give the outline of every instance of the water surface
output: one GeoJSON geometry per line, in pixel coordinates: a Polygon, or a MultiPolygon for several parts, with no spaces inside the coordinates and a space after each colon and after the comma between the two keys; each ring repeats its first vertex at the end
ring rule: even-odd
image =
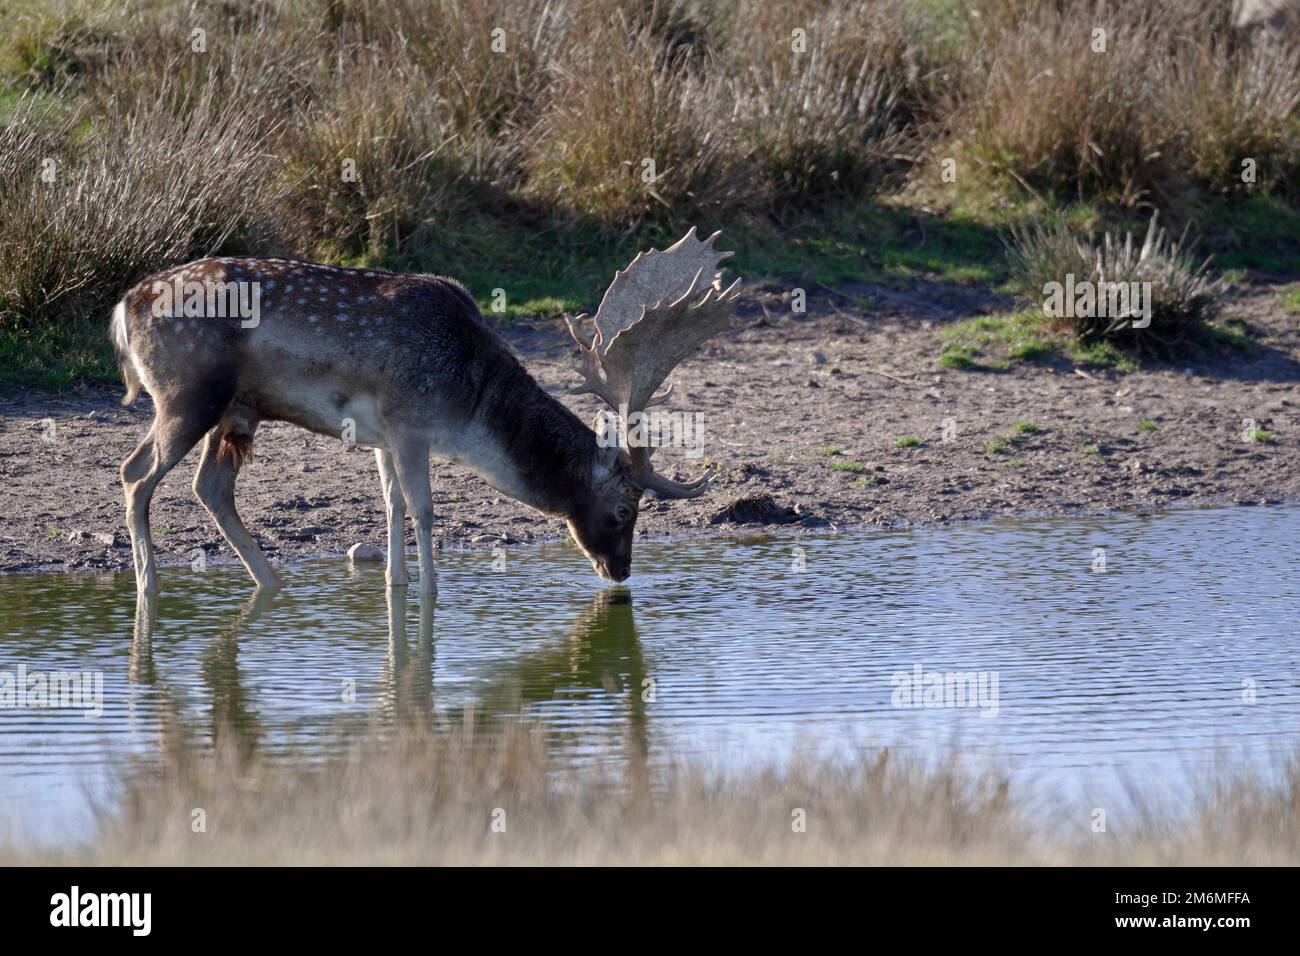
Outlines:
{"type": "Polygon", "coordinates": [[[953,752],[998,761],[1038,792],[1098,805],[1129,783],[1156,794],[1172,794],[1226,761],[1238,769],[1270,766],[1300,740],[1300,557],[1300,505],[1097,518],[1003,521],[941,529],[857,532],[814,538],[771,537],[639,542],[629,586],[604,588],[572,546],[558,544],[511,549],[503,564],[484,550],[441,554],[437,606],[422,606],[413,589],[389,601],[380,567],[351,571],[343,561],[305,562],[286,568],[287,590],[257,601],[240,567],[164,568],[156,620],[137,623],[132,576],[51,574],[0,577],[0,672],[90,671],[103,673],[103,715],[67,708],[0,708],[0,829],[27,839],[62,841],[85,834],[88,796],[100,795],[126,755],[156,755],[162,713],[170,710],[200,743],[231,732],[245,749],[311,761],[402,716],[441,725],[527,716],[543,723],[561,760],[701,758],[728,768],[779,761],[800,750],[836,756],[889,744],[926,758],[953,752]],[[920,674],[968,674],[985,683],[967,706],[915,706],[905,684],[920,674]]]}

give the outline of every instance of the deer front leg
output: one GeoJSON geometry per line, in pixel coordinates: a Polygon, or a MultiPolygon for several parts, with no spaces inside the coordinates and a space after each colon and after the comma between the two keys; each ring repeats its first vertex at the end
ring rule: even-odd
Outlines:
{"type": "Polygon", "coordinates": [[[436,594],[436,570],[433,557],[432,536],[433,507],[429,475],[429,445],[413,442],[396,443],[391,452],[401,490],[408,510],[412,514],[416,530],[418,561],[420,575],[419,590],[420,594],[436,594]]]}
{"type": "Polygon", "coordinates": [[[397,474],[396,465],[392,455],[385,449],[375,448],[376,457],[387,516],[387,556],[386,581],[390,587],[407,585],[408,577],[405,559],[404,524],[406,513],[406,504],[397,474]]]}

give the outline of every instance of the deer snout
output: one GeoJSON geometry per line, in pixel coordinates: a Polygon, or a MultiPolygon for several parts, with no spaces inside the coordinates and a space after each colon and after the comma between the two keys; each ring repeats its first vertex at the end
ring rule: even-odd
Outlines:
{"type": "Polygon", "coordinates": [[[630,575],[630,560],[614,558],[600,558],[593,556],[589,556],[590,562],[597,575],[603,579],[616,583],[626,580],[630,575]]]}
{"type": "Polygon", "coordinates": [[[594,571],[600,578],[614,582],[624,581],[631,575],[631,526],[615,534],[606,528],[598,528],[594,532],[577,519],[569,519],[568,524],[572,538],[589,561],[594,571]]]}

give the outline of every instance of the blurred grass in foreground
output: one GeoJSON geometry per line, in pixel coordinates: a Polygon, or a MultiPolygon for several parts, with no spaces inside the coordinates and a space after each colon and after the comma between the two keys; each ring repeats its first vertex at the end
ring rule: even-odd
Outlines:
{"type": "Polygon", "coordinates": [[[1095,832],[1089,814],[1045,834],[999,773],[974,771],[966,760],[921,766],[887,750],[839,762],[795,758],[784,767],[722,774],[692,763],[650,766],[623,753],[588,761],[578,769],[554,763],[540,729],[509,724],[485,733],[410,731],[378,738],[309,769],[246,757],[237,744],[219,744],[215,754],[165,733],[161,769],[137,766],[122,777],[119,808],[101,813],[95,835],[87,844],[56,851],[0,847],[0,864],[694,864],[1063,865],[1295,864],[1300,861],[1300,764],[1289,762],[1269,781],[1232,775],[1226,783],[1201,787],[1189,813],[1171,819],[1137,798],[1132,808],[1108,808],[1106,832],[1095,832]],[[193,832],[194,808],[204,811],[205,832],[193,832]]]}

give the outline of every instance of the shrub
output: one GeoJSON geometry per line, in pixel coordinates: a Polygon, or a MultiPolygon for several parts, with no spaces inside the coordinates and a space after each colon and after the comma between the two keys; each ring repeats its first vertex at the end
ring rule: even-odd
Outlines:
{"type": "Polygon", "coordinates": [[[0,233],[7,239],[0,247],[0,323],[7,335],[45,323],[57,325],[102,321],[109,307],[132,282],[159,268],[206,254],[262,250],[275,243],[275,167],[239,109],[214,106],[212,95],[200,94],[182,121],[158,109],[133,108],[117,116],[97,117],[99,135],[86,139],[75,135],[87,118],[83,110],[57,117],[25,100],[0,127],[0,233]]]}
{"type": "Polygon", "coordinates": [[[1300,50],[1261,38],[1257,42],[1242,44],[1221,38],[1213,38],[1171,57],[1161,112],[1185,175],[1194,184],[1212,195],[1281,186],[1293,192],[1300,183],[1300,128],[1296,121],[1300,104],[1300,50]],[[1255,162],[1257,184],[1243,183],[1243,159],[1255,162]]]}
{"type": "Polygon", "coordinates": [[[734,103],[736,149],[759,173],[765,204],[814,206],[835,195],[869,195],[890,175],[903,169],[910,143],[904,126],[919,97],[914,41],[900,4],[886,0],[842,0],[828,5],[803,2],[748,2],[743,3],[735,18],[745,28],[732,37],[725,53],[734,103]],[[804,52],[794,52],[794,30],[803,30],[804,52]]]}
{"type": "Polygon", "coordinates": [[[1091,235],[1082,238],[1063,225],[1048,227],[1037,225],[1015,231],[1008,253],[1014,282],[1023,294],[1042,305],[1048,283],[1077,285],[1085,280],[1095,283],[1150,283],[1150,325],[1145,328],[1133,328],[1128,317],[1096,314],[1101,308],[1092,309],[1093,315],[1053,315],[1054,324],[1082,339],[1103,337],[1149,349],[1173,345],[1185,337],[1193,327],[1211,315],[1225,286],[1209,273],[1209,259],[1198,261],[1183,237],[1172,241],[1152,216],[1142,245],[1135,248],[1131,231],[1122,240],[1107,230],[1097,246],[1091,235]]]}
{"type": "Polygon", "coordinates": [[[330,90],[296,119],[288,148],[288,172],[295,198],[292,219],[294,233],[303,249],[319,256],[381,258],[425,253],[454,239],[456,217],[470,209],[475,173],[489,180],[492,158],[476,153],[476,139],[456,131],[451,109],[439,94],[436,83],[423,69],[408,62],[396,65],[376,59],[344,70],[332,79],[330,90]]]}
{"type": "Polygon", "coordinates": [[[942,102],[947,132],[935,145],[946,155],[970,154],[978,167],[1040,195],[1196,212],[1204,195],[1255,189],[1242,182],[1242,159],[1255,159],[1261,188],[1295,190],[1300,176],[1300,51],[1293,42],[1235,28],[1232,0],[1060,0],[1047,4],[1024,0],[992,0],[964,11],[963,42],[951,47],[952,88],[942,102]]]}
{"type": "Polygon", "coordinates": [[[623,17],[615,16],[586,26],[587,38],[567,44],[554,66],[545,113],[529,137],[525,162],[529,193],[562,211],[629,228],[647,220],[660,221],[686,217],[699,211],[741,205],[746,186],[731,160],[722,86],[693,64],[685,52],[670,52],[652,30],[630,33],[623,17]],[[646,182],[652,160],[654,181],[646,182]]]}
{"type": "Polygon", "coordinates": [[[1143,14],[1151,5],[1138,3],[1129,8],[1078,0],[1039,5],[1020,0],[1004,0],[969,18],[968,42],[959,49],[953,89],[945,104],[952,132],[978,164],[1036,190],[1067,199],[1098,197],[1127,205],[1161,192],[1169,180],[1167,127],[1154,122],[1156,51],[1167,24],[1143,14]],[[1104,54],[1093,50],[1092,28],[1106,29],[1104,54]]]}
{"type": "Polygon", "coordinates": [[[367,0],[369,30],[385,61],[407,61],[423,69],[445,109],[445,120],[453,131],[462,136],[522,137],[536,119],[550,78],[547,68],[565,45],[582,42],[572,31],[574,12],[547,0],[436,0],[422,3],[411,0],[367,0]]]}

